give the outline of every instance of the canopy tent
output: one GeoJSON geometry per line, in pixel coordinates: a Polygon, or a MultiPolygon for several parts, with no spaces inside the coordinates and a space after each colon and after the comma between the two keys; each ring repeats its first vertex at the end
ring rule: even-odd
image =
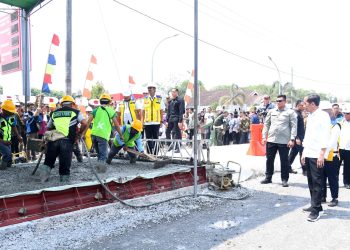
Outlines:
{"type": "Polygon", "coordinates": [[[3,3],[12,6],[20,8],[26,10],[26,12],[30,12],[31,11],[38,5],[45,1],[46,0],[0,0],[0,3],[3,3]]]}

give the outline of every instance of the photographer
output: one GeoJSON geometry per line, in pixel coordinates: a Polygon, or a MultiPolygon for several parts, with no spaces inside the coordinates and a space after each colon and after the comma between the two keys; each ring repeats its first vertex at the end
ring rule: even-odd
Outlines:
{"type": "Polygon", "coordinates": [[[271,104],[270,96],[268,95],[264,95],[263,97],[263,101],[261,105],[259,107],[257,111],[257,112],[262,119],[262,123],[263,123],[267,114],[270,109],[274,109],[275,107],[275,106],[272,102],[271,104]]]}

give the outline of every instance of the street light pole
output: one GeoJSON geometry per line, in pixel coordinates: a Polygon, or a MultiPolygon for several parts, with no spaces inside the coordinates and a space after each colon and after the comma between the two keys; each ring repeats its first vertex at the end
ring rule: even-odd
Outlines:
{"type": "Polygon", "coordinates": [[[280,72],[276,64],[272,59],[270,56],[268,56],[269,60],[273,63],[278,73],[279,81],[279,95],[282,94],[282,85],[280,72]]]}
{"type": "Polygon", "coordinates": [[[180,34],[176,34],[174,35],[163,38],[161,41],[160,40],[154,49],[153,52],[152,57],[151,72],[151,82],[153,82],[153,73],[154,57],[155,53],[157,49],[160,45],[162,43],[166,40],[177,36],[180,34]]]}

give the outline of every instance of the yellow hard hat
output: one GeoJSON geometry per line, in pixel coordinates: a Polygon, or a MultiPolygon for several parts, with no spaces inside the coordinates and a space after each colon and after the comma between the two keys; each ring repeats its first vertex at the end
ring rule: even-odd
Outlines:
{"type": "Polygon", "coordinates": [[[70,102],[75,103],[75,101],[73,97],[69,95],[66,95],[62,97],[61,102],[61,103],[66,102],[70,102]]]}
{"type": "Polygon", "coordinates": [[[7,111],[11,113],[16,113],[16,108],[13,102],[11,102],[13,101],[8,99],[4,101],[1,107],[2,109],[7,111]]]}
{"type": "Polygon", "coordinates": [[[107,93],[103,93],[100,97],[99,99],[101,100],[102,99],[106,99],[110,101],[112,101],[111,96],[107,93]]]}
{"type": "Polygon", "coordinates": [[[49,105],[49,108],[56,108],[56,104],[54,103],[49,103],[48,107],[49,105]]]}
{"type": "Polygon", "coordinates": [[[143,128],[141,121],[139,120],[135,120],[131,123],[131,127],[138,131],[139,132],[143,131],[142,130],[142,126],[143,128]]]}

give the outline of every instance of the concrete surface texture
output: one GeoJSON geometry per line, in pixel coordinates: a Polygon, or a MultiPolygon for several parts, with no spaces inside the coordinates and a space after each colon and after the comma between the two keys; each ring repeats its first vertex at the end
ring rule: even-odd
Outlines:
{"type": "MultiPolygon", "coordinates": [[[[247,173],[254,173],[241,184],[247,189],[236,189],[224,192],[214,192],[220,196],[237,198],[249,191],[250,197],[244,200],[228,200],[204,197],[186,197],[146,208],[136,209],[124,206],[118,203],[87,209],[53,217],[6,227],[0,229],[0,249],[156,249],[257,249],[349,249],[350,241],[348,236],[350,215],[350,190],[344,188],[342,182],[339,194],[339,206],[332,208],[324,204],[325,215],[317,222],[307,222],[307,213],[302,212],[302,208],[309,206],[310,198],[306,177],[300,173],[290,175],[289,188],[281,187],[279,173],[275,173],[272,184],[261,185],[260,181],[264,178],[260,175],[265,172],[265,157],[245,156],[248,145],[233,145],[231,146],[212,148],[212,160],[218,159],[224,165],[224,161],[233,160],[239,162],[247,173]]],[[[148,203],[186,194],[192,194],[192,187],[177,192],[150,197],[136,199],[137,204],[148,203]]],[[[202,187],[198,192],[207,194],[213,192],[202,187]]],[[[328,190],[328,202],[331,196],[328,190]]]]}

